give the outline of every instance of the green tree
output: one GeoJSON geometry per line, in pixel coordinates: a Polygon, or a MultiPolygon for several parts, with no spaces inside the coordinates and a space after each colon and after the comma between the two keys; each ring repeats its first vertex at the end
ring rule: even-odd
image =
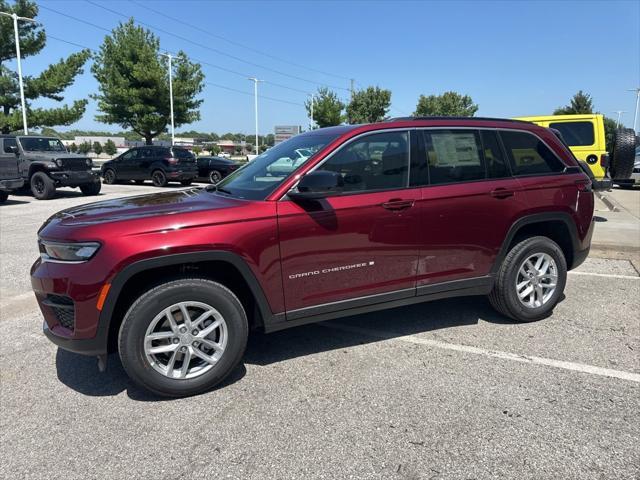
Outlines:
{"type": "Polygon", "coordinates": [[[68,148],[70,152],[74,153],[78,151],[78,146],[74,143],[72,143],[68,148]]]}
{"type": "Polygon", "coordinates": [[[604,116],[604,124],[606,149],[610,154],[613,150],[613,146],[617,129],[617,123],[614,119],[604,116]]]}
{"type": "Polygon", "coordinates": [[[100,155],[103,151],[103,148],[100,142],[96,141],[93,144],[93,151],[96,155],[100,155]]]}
{"type": "Polygon", "coordinates": [[[205,147],[205,150],[209,152],[210,155],[214,156],[219,154],[221,149],[220,148],[219,146],[214,144],[210,144],[205,147]]]}
{"type": "Polygon", "coordinates": [[[114,142],[110,139],[108,139],[105,143],[104,147],[104,151],[107,155],[112,156],[114,156],[117,152],[117,148],[114,142]]]}
{"type": "Polygon", "coordinates": [[[579,114],[593,114],[593,102],[591,96],[585,93],[580,89],[571,99],[569,104],[563,107],[558,108],[554,111],[554,115],[579,114]]]}
{"type": "MultiPolygon", "coordinates": [[[[31,103],[41,97],[60,102],[64,100],[63,91],[72,84],[76,76],[82,73],[82,68],[91,54],[88,50],[83,50],[52,64],[37,76],[23,76],[28,125],[33,128],[45,126],[68,125],[80,119],[85,111],[87,100],[78,100],[69,105],[53,108],[33,108],[31,103]]],[[[4,63],[15,59],[15,44],[12,18],[0,16],[0,134],[21,130],[23,125],[17,73],[9,69],[4,63]]],[[[19,37],[22,58],[37,54],[45,47],[46,35],[40,24],[28,22],[20,22],[19,37]]],[[[11,13],[34,19],[38,14],[38,8],[35,2],[27,0],[18,0],[11,6],[4,0],[0,0],[0,11],[11,13]]]]}
{"type": "MultiPolygon", "coordinates": [[[[313,121],[321,128],[338,125],[342,122],[342,112],[345,106],[339,99],[336,93],[325,87],[320,87],[313,98],[313,121]]],[[[311,98],[304,103],[308,114],[311,117],[311,98]]]]}
{"type": "Polygon", "coordinates": [[[468,117],[474,116],[478,109],[478,105],[473,103],[472,97],[466,95],[462,95],[453,91],[448,91],[440,95],[431,95],[427,96],[423,95],[419,97],[414,116],[422,117],[425,116],[445,116],[468,117]]]}
{"type": "Polygon", "coordinates": [[[198,156],[203,152],[202,147],[198,146],[194,146],[192,150],[193,154],[197,156],[198,156]]]}
{"type": "Polygon", "coordinates": [[[352,124],[365,123],[373,123],[383,121],[391,105],[391,91],[374,87],[368,87],[367,89],[358,91],[353,94],[350,102],[346,108],[346,112],[348,123],[352,124]]]}
{"type": "MultiPolygon", "coordinates": [[[[95,119],[110,124],[117,124],[124,128],[130,128],[143,137],[147,144],[151,144],[154,137],[165,131],[170,119],[169,83],[166,57],[160,56],[159,39],[151,32],[135,25],[132,19],[114,28],[112,35],[106,37],[94,61],[92,71],[99,84],[99,93],[93,97],[98,101],[99,114],[95,119]]],[[[199,64],[190,62],[184,52],[180,51],[173,61],[173,82],[174,122],[177,127],[200,119],[199,108],[203,100],[196,97],[202,92],[204,85],[204,77],[199,64]]]]}
{"type": "Polygon", "coordinates": [[[85,141],[86,142],[83,142],[77,147],[78,153],[85,154],[89,153],[91,150],[91,145],[90,143],[85,141]]]}

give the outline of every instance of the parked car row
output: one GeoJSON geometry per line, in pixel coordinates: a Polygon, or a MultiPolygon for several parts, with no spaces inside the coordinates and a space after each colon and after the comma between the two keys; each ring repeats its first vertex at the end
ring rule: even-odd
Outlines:
{"type": "Polygon", "coordinates": [[[147,180],[151,180],[155,186],[164,187],[170,182],[178,182],[185,186],[190,185],[194,180],[205,179],[213,183],[217,183],[229,174],[239,168],[239,164],[229,159],[217,157],[202,157],[196,158],[189,150],[179,147],[146,146],[133,148],[112,160],[105,162],[100,169],[105,184],[112,184],[124,181],[133,181],[139,184],[147,180]]]}

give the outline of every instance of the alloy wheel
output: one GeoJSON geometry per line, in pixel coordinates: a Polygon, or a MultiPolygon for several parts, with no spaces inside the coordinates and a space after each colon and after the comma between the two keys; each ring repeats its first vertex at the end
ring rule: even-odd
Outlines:
{"type": "Polygon", "coordinates": [[[553,296],[556,290],[558,275],[558,269],[555,261],[549,254],[543,253],[536,253],[528,257],[521,265],[518,271],[515,284],[517,294],[520,301],[525,307],[532,308],[537,308],[542,306],[548,302],[553,296]]]}
{"type": "Polygon", "coordinates": [[[213,307],[201,302],[188,301],[174,304],[160,312],[151,322],[144,337],[144,352],[147,360],[154,370],[166,377],[174,379],[187,379],[199,377],[215,366],[223,355],[228,341],[228,334],[227,325],[222,315],[213,307]]]}

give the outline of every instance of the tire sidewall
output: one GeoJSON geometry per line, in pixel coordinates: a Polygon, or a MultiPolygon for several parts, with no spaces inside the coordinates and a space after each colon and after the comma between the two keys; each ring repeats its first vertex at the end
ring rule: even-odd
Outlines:
{"type": "Polygon", "coordinates": [[[165,173],[161,170],[155,170],[152,174],[152,181],[155,187],[163,187],[167,185],[167,178],[165,173]],[[162,180],[161,182],[157,182],[155,177],[159,174],[162,175],[162,180]]]}
{"type": "Polygon", "coordinates": [[[524,248],[513,258],[513,262],[506,276],[506,280],[507,290],[506,294],[509,305],[509,309],[514,312],[515,316],[526,321],[532,321],[544,318],[550,314],[553,310],[563,294],[566,285],[567,273],[567,264],[563,253],[560,247],[553,241],[544,239],[540,239],[531,243],[524,248]],[[552,297],[541,307],[531,308],[524,306],[520,301],[515,287],[517,275],[522,264],[527,258],[537,253],[545,253],[550,255],[556,263],[558,277],[555,291],[552,297]]]}
{"type": "Polygon", "coordinates": [[[226,288],[214,282],[203,280],[179,280],[165,284],[146,293],[135,302],[126,314],[120,329],[118,342],[120,355],[124,368],[132,379],[142,386],[160,395],[177,397],[192,395],[206,391],[222,381],[235,367],[240,360],[246,347],[248,332],[246,315],[239,300],[226,288]],[[144,352],[144,337],[151,321],[164,309],[172,305],[184,301],[196,301],[205,303],[217,309],[226,322],[228,339],[226,349],[220,360],[209,371],[198,377],[189,379],[170,379],[153,369],[148,361],[144,352]]]}
{"type": "Polygon", "coordinates": [[[35,172],[31,178],[30,183],[31,190],[32,194],[36,199],[41,200],[45,200],[53,198],[56,190],[54,182],[43,172],[35,172]],[[44,185],[44,190],[42,193],[38,193],[34,185],[39,179],[41,179],[44,185]]]}
{"type": "Polygon", "coordinates": [[[210,173],[209,178],[210,182],[213,184],[215,184],[221,181],[223,177],[221,173],[219,171],[215,170],[214,170],[210,173]],[[213,178],[217,176],[217,180],[214,179],[216,178],[213,178]]]}
{"type": "Polygon", "coordinates": [[[6,202],[9,196],[9,193],[5,191],[0,191],[0,204],[6,202]]]}
{"type": "Polygon", "coordinates": [[[105,183],[109,185],[114,184],[116,180],[116,175],[114,170],[112,169],[107,169],[104,174],[103,176],[104,182],[105,183]]]}

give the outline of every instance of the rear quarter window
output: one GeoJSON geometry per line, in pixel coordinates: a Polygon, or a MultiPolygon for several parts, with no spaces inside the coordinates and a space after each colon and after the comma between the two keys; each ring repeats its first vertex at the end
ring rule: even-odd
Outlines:
{"type": "Polygon", "coordinates": [[[564,163],[545,145],[543,141],[533,134],[524,132],[503,130],[499,133],[510,161],[515,175],[535,175],[562,172],[565,167],[564,163]]]}
{"type": "Polygon", "coordinates": [[[594,124],[592,122],[584,121],[582,122],[558,122],[549,124],[549,128],[555,129],[559,131],[566,143],[570,146],[592,146],[595,142],[594,124]]]}
{"type": "Polygon", "coordinates": [[[175,158],[182,159],[193,159],[194,157],[192,153],[187,150],[178,148],[174,148],[173,151],[173,155],[175,158]]]}

